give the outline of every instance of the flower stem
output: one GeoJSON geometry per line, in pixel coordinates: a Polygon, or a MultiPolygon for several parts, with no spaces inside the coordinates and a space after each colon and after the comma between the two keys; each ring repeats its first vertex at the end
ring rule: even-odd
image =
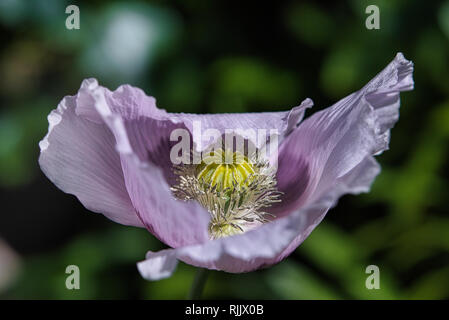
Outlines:
{"type": "Polygon", "coordinates": [[[207,280],[208,275],[209,273],[207,269],[199,268],[196,273],[192,286],[188,295],[188,299],[193,300],[201,299],[200,298],[207,280]]]}

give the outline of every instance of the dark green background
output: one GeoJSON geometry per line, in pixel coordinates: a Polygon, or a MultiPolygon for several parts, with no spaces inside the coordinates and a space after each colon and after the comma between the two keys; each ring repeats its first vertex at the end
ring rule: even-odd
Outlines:
{"type": "Polygon", "coordinates": [[[154,282],[142,280],[134,263],[143,259],[147,250],[157,250],[164,246],[144,230],[118,225],[97,214],[88,212],[74,197],[63,193],[47,180],[38,167],[38,142],[47,132],[47,115],[65,95],[75,94],[84,78],[95,77],[111,90],[123,83],[136,85],[157,98],[159,107],[172,111],[195,112],[230,112],[286,110],[310,96],[315,102],[312,112],[328,106],[361,87],[390,62],[399,51],[415,63],[415,91],[403,93],[400,120],[392,131],[391,149],[378,158],[383,168],[369,195],[345,196],[303,244],[285,261],[271,268],[247,274],[212,272],[205,290],[204,298],[357,299],[449,299],[449,244],[448,185],[449,89],[449,1],[387,0],[321,2],[313,1],[259,2],[235,1],[114,1],[0,0],[0,237],[15,250],[18,262],[7,286],[0,286],[0,298],[74,299],[133,298],[185,298],[193,277],[195,269],[181,263],[171,279],[154,282]],[[72,263],[81,268],[81,290],[71,292],[65,288],[65,267],[72,263]],[[65,6],[77,3],[81,12],[81,30],[66,30],[65,6]],[[366,30],[365,7],[374,3],[380,7],[380,30],[366,30]],[[367,290],[365,268],[372,263],[380,267],[381,290],[367,290]]]}

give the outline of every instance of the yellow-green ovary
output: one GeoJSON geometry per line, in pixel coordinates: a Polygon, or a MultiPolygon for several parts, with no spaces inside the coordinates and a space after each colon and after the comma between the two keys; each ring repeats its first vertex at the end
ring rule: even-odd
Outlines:
{"type": "Polygon", "coordinates": [[[241,153],[228,151],[224,152],[222,149],[218,149],[207,154],[203,157],[201,164],[199,164],[196,170],[196,173],[198,180],[203,181],[212,186],[216,186],[217,190],[223,190],[229,188],[228,190],[233,190],[235,183],[241,187],[246,186],[250,183],[251,177],[255,172],[253,166],[247,157],[243,156],[241,153]]]}

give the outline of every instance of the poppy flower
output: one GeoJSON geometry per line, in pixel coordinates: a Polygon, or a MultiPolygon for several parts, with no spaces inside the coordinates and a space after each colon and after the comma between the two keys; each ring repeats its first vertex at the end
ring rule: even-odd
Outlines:
{"type": "Polygon", "coordinates": [[[303,120],[305,110],[313,105],[309,98],[289,111],[256,113],[202,114],[169,113],[156,107],[155,99],[134,86],[123,85],[113,92],[101,86],[95,79],[84,80],[77,95],[65,97],[49,116],[49,131],[40,144],[39,164],[46,175],[61,191],[75,195],[88,210],[100,213],[118,223],[145,228],[170,248],[157,252],[148,252],[145,260],[138,263],[138,269],[144,278],[152,280],[171,276],[179,260],[198,267],[237,273],[250,271],[278,263],[299,246],[343,195],[367,192],[381,169],[374,157],[388,148],[391,129],[399,117],[400,92],[413,89],[413,64],[399,53],[389,65],[360,90],[303,120]],[[221,139],[231,132],[244,141],[243,152],[226,146],[221,139]],[[274,132],[270,139],[255,139],[247,130],[274,132]],[[179,145],[180,138],[187,138],[187,145],[179,145]],[[211,130],[219,135],[212,138],[206,133],[211,130]],[[190,161],[199,154],[199,161],[190,161]]]}

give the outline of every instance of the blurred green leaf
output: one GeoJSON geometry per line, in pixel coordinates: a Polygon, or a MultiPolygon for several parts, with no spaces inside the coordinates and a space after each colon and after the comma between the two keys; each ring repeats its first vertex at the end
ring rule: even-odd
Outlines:
{"type": "Polygon", "coordinates": [[[445,34],[448,39],[449,39],[449,1],[445,1],[441,7],[438,12],[438,20],[441,28],[445,34]]]}
{"type": "Polygon", "coordinates": [[[346,44],[339,46],[330,52],[328,56],[325,60],[320,75],[320,83],[323,90],[329,97],[334,98],[343,97],[358,88],[357,85],[360,81],[361,75],[361,59],[363,55],[359,52],[359,48],[351,44],[346,44]]]}
{"type": "Polygon", "coordinates": [[[328,13],[315,4],[305,2],[307,3],[295,4],[286,9],[286,22],[291,31],[302,41],[313,47],[326,45],[331,38],[332,30],[335,26],[328,13]]]}
{"type": "Polygon", "coordinates": [[[446,266],[442,268],[428,273],[424,275],[415,281],[411,288],[407,289],[407,299],[420,299],[418,300],[427,299],[446,299],[449,295],[449,291],[447,285],[449,282],[449,267],[446,266]]]}
{"type": "Polygon", "coordinates": [[[332,287],[331,285],[325,282],[304,267],[291,261],[286,261],[271,269],[267,278],[267,282],[276,294],[282,299],[322,299],[320,300],[337,299],[342,298],[332,287]]]}
{"type": "Polygon", "coordinates": [[[392,299],[398,296],[396,286],[386,267],[380,266],[382,277],[380,290],[368,290],[365,285],[365,281],[368,276],[365,272],[367,266],[370,265],[366,250],[355,242],[349,235],[345,234],[336,227],[328,223],[324,223],[319,226],[300,247],[299,252],[305,255],[324,271],[339,281],[346,291],[353,297],[359,299],[392,299]]]}
{"type": "Polygon", "coordinates": [[[49,113],[51,105],[46,98],[41,101],[34,101],[33,108],[29,108],[28,105],[10,110],[0,115],[0,186],[9,187],[30,183],[37,173],[37,167],[38,141],[43,138],[48,125],[46,118],[41,115],[49,113]]]}
{"type": "Polygon", "coordinates": [[[213,100],[212,112],[237,112],[250,111],[248,107],[256,107],[259,111],[272,110],[277,106],[287,109],[300,101],[301,95],[301,87],[297,78],[289,72],[269,65],[262,61],[249,58],[238,57],[219,60],[213,67],[213,71],[217,78],[216,85],[217,93],[213,100]]]}

